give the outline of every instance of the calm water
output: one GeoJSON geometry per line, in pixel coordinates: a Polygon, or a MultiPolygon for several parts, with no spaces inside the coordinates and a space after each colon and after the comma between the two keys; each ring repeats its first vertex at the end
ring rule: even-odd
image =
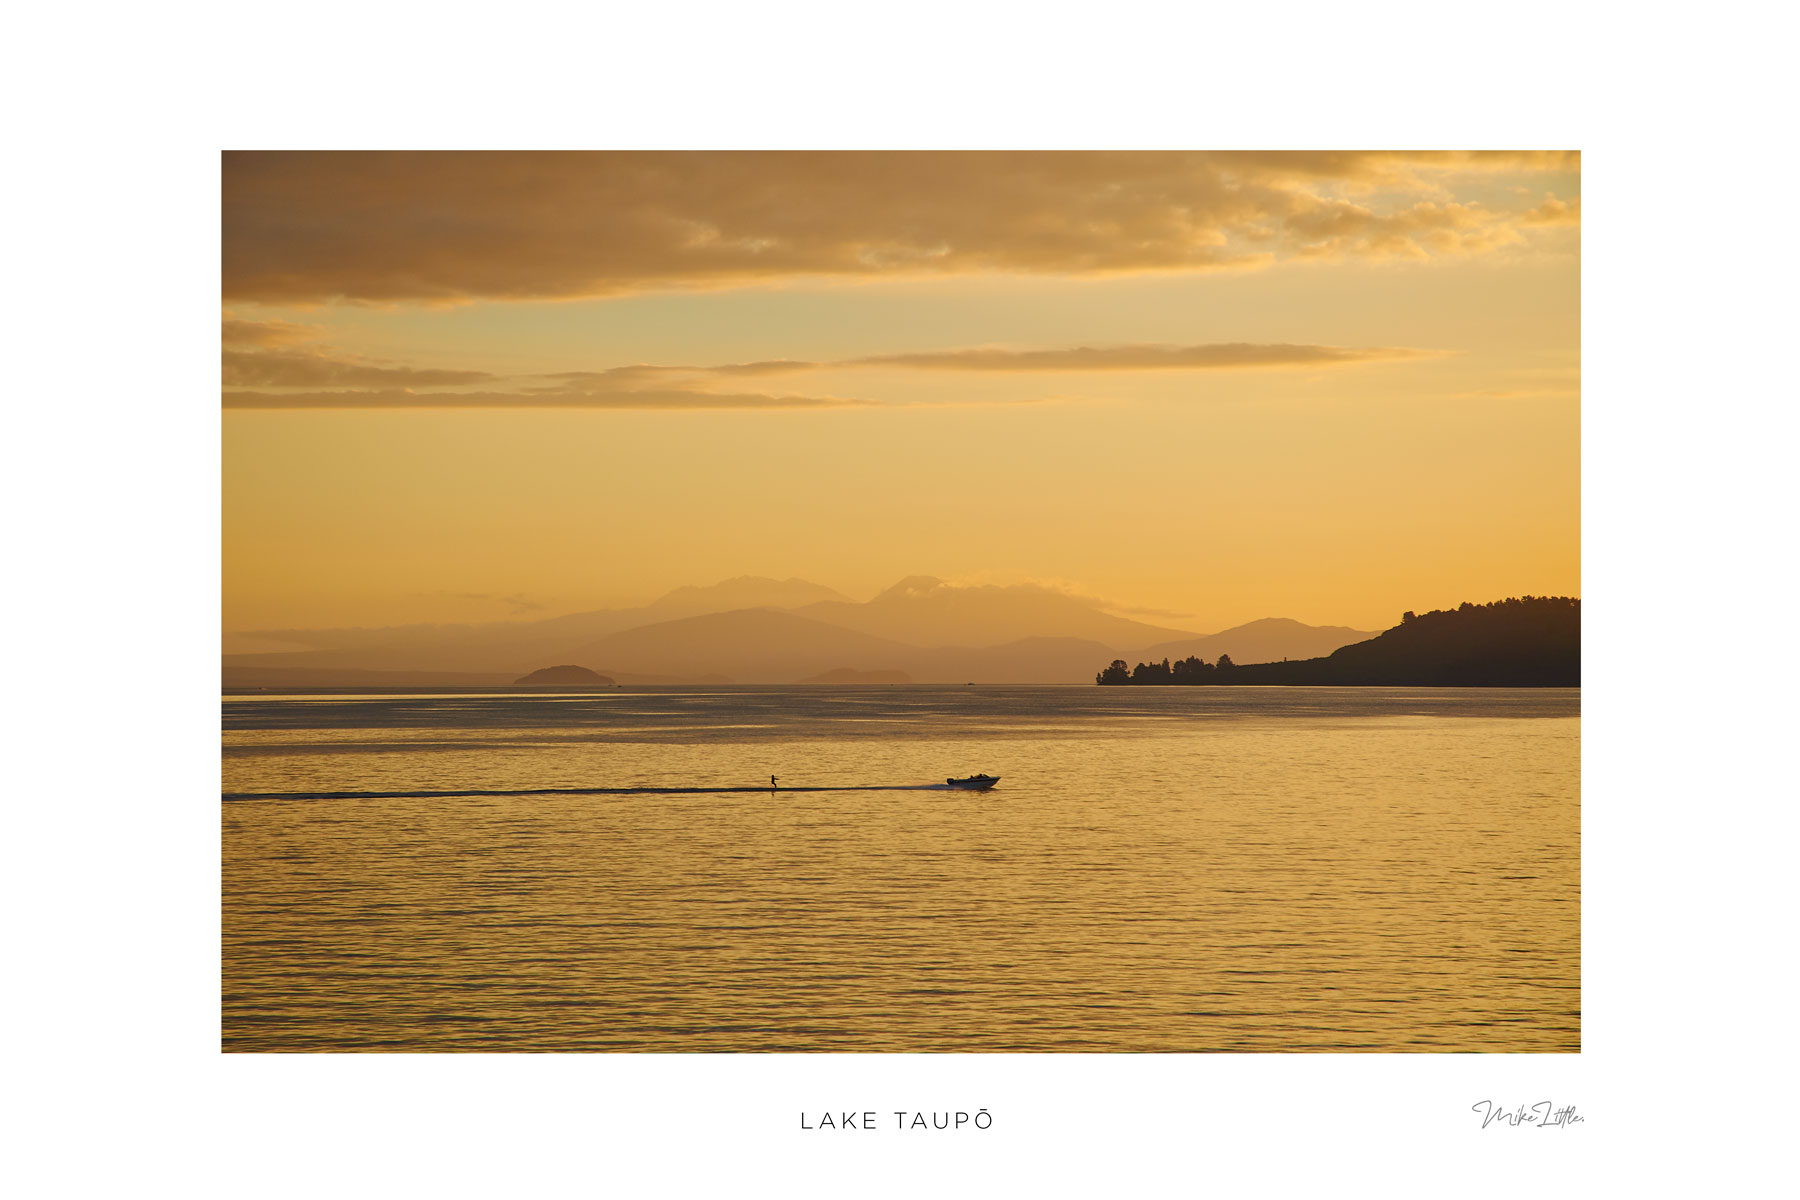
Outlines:
{"type": "Polygon", "coordinates": [[[1345,689],[777,687],[654,690],[573,695],[228,696],[223,703],[223,1046],[232,1051],[1575,1051],[1579,1049],[1579,692],[1571,691],[1345,689]],[[948,791],[943,778],[982,771],[1003,777],[991,794],[948,791]],[[628,791],[762,785],[751,792],[628,791]]]}

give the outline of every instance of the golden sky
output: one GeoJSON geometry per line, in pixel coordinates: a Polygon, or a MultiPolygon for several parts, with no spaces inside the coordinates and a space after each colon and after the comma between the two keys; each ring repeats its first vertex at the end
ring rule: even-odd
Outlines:
{"type": "Polygon", "coordinates": [[[973,582],[1040,582],[1116,602],[1118,611],[1205,633],[1267,615],[1378,630],[1402,612],[1525,594],[1579,594],[1579,157],[1571,153],[281,153],[227,153],[223,173],[224,608],[226,630],[504,619],[645,601],[671,588],[748,574],[811,579],[862,599],[910,574],[973,582]]]}

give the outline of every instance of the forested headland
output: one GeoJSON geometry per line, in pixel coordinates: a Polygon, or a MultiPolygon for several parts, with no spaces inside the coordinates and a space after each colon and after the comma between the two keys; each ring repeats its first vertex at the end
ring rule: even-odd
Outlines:
{"type": "Polygon", "coordinates": [[[1210,664],[1197,657],[1131,666],[1117,659],[1095,677],[1099,685],[1287,685],[1568,687],[1580,685],[1580,602],[1578,598],[1526,596],[1479,604],[1465,602],[1455,609],[1403,614],[1400,624],[1369,640],[1342,647],[1325,658],[1236,665],[1227,654],[1210,664]]]}

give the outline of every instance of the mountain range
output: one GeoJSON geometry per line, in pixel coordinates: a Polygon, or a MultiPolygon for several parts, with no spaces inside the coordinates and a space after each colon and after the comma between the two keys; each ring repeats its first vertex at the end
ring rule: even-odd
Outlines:
{"type": "Polygon", "coordinates": [[[912,576],[862,603],[808,581],[740,577],[708,587],[683,587],[639,608],[597,610],[544,619],[477,624],[248,631],[255,637],[298,647],[288,652],[223,655],[225,687],[506,684],[542,668],[576,664],[624,684],[711,682],[755,683],[852,680],[934,683],[1091,683],[1094,662],[1129,656],[1157,658],[1228,654],[1241,663],[1316,657],[1371,636],[1370,632],[1269,618],[1206,636],[1107,613],[1103,604],[1035,585],[959,586],[928,576],[912,576]]]}

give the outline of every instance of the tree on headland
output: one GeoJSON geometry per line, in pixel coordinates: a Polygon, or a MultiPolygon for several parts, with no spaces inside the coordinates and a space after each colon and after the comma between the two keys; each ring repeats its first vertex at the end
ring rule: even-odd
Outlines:
{"type": "Polygon", "coordinates": [[[1197,656],[1190,656],[1172,665],[1170,683],[1193,685],[1207,682],[1206,676],[1216,669],[1197,656]]]}
{"type": "Polygon", "coordinates": [[[1328,656],[1300,661],[1238,665],[1225,654],[1212,666],[1193,656],[1178,663],[1142,663],[1128,670],[1124,660],[1116,660],[1096,681],[1114,684],[1424,686],[1580,686],[1580,603],[1577,598],[1524,596],[1480,605],[1464,602],[1456,609],[1403,614],[1400,624],[1371,639],[1340,648],[1328,656]]]}
{"type": "Polygon", "coordinates": [[[1160,665],[1155,663],[1140,663],[1132,670],[1129,682],[1133,684],[1166,684],[1171,682],[1171,670],[1169,661],[1166,657],[1160,665]]]}

